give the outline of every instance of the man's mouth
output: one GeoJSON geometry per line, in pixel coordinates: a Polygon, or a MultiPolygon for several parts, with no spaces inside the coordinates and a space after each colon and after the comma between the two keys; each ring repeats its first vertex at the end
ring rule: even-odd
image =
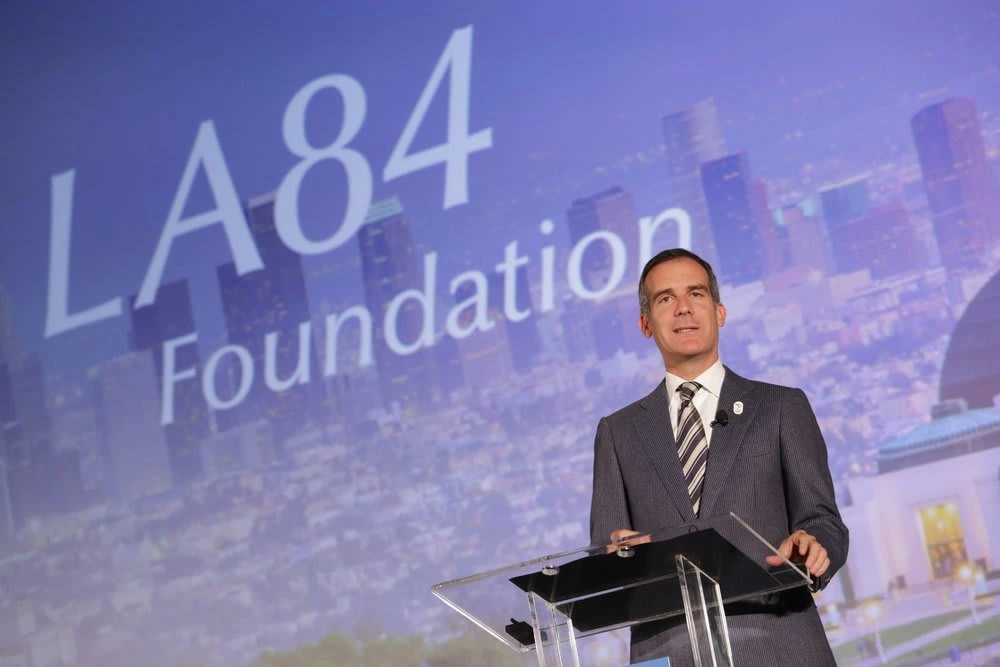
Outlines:
{"type": "Polygon", "coordinates": [[[696,331],[699,327],[682,327],[680,328],[676,328],[672,331],[675,333],[681,334],[696,331]]]}

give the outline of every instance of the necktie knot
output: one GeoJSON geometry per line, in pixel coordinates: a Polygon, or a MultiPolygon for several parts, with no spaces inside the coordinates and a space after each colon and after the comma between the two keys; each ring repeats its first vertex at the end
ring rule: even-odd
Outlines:
{"type": "Polygon", "coordinates": [[[678,386],[677,391],[680,395],[683,403],[687,403],[691,401],[696,393],[701,387],[699,383],[692,381],[685,382],[678,386]]]}

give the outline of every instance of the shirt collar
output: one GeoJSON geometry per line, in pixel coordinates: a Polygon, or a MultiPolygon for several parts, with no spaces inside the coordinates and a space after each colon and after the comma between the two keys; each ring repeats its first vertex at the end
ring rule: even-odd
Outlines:
{"type": "MultiPolygon", "coordinates": [[[[715,363],[693,380],[697,382],[706,390],[712,394],[717,398],[720,396],[722,386],[725,376],[725,368],[719,358],[715,363]]],[[[666,388],[668,393],[668,397],[674,396],[677,389],[685,380],[667,371],[666,376],[666,388]]]]}

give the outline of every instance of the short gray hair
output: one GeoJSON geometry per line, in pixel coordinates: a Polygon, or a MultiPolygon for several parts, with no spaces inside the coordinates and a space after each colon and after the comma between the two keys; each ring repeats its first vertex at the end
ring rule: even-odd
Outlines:
{"type": "Polygon", "coordinates": [[[689,258],[699,263],[706,271],[709,281],[708,286],[713,302],[717,304],[721,302],[718,280],[710,264],[695,253],[683,248],[672,248],[660,252],[649,260],[644,267],[641,273],[638,289],[640,311],[641,315],[648,316],[650,309],[650,295],[645,285],[645,280],[650,271],[657,265],[680,258],[689,258]]]}

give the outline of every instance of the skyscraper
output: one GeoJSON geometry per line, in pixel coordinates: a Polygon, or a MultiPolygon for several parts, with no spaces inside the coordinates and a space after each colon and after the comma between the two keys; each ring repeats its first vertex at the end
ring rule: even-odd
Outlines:
{"type": "Polygon", "coordinates": [[[786,268],[785,257],[782,251],[782,242],[770,209],[768,186],[767,181],[762,178],[755,178],[751,185],[751,190],[753,221],[757,228],[764,260],[763,271],[765,275],[771,275],[786,268]]]}
{"type": "Polygon", "coordinates": [[[825,276],[834,272],[834,264],[826,230],[818,213],[814,200],[807,199],[794,204],[782,207],[775,214],[777,226],[783,233],[787,257],[785,262],[788,267],[799,267],[820,270],[825,276]]]}
{"type": "Polygon", "coordinates": [[[716,266],[720,281],[734,285],[761,280],[765,273],[764,249],[761,241],[760,222],[757,218],[759,194],[755,195],[751,173],[746,153],[742,151],[702,164],[701,177],[719,259],[716,266]]]}
{"type": "Polygon", "coordinates": [[[984,252],[1000,240],[1000,203],[987,158],[974,100],[967,98],[959,98],[924,107],[911,118],[911,126],[920,162],[924,185],[943,264],[951,270],[978,266],[982,261],[984,252]]]}
{"type": "MultiPolygon", "coordinates": [[[[612,232],[623,240],[626,253],[623,282],[637,280],[639,273],[637,218],[635,202],[632,193],[616,185],[606,190],[575,200],[566,212],[567,224],[572,244],[576,244],[587,235],[600,230],[612,232]]],[[[611,254],[607,244],[598,241],[588,248],[582,259],[581,276],[586,288],[596,291],[605,286],[612,269],[611,254]]]]}
{"type": "MultiPolygon", "coordinates": [[[[162,391],[163,361],[163,342],[196,331],[187,281],[179,280],[159,286],[153,304],[135,309],[133,296],[130,312],[132,328],[130,335],[131,348],[136,351],[152,350],[158,379],[162,391]]],[[[175,484],[183,484],[199,479],[202,475],[200,444],[210,432],[208,408],[203,397],[200,383],[196,378],[176,383],[173,388],[174,421],[164,427],[175,484]]],[[[186,345],[176,349],[175,367],[179,369],[193,368],[201,365],[197,345],[186,345]]]]}
{"type": "Polygon", "coordinates": [[[20,347],[10,308],[9,299],[7,294],[5,285],[0,281],[0,361],[15,359],[20,356],[20,347]]]}
{"type": "MultiPolygon", "coordinates": [[[[503,276],[490,276],[486,318],[492,326],[486,331],[475,331],[472,335],[456,340],[456,348],[463,384],[473,388],[482,388],[496,383],[497,378],[506,378],[511,375],[514,369],[509,324],[504,317],[502,281],[495,280],[503,276]]],[[[455,304],[461,304],[477,294],[475,286],[467,282],[458,285],[454,295],[455,304]]],[[[472,309],[467,308],[461,311],[458,318],[459,325],[464,329],[470,326],[476,317],[472,309]]],[[[445,377],[447,369],[438,368],[439,377],[445,377]]]]}
{"type": "Polygon", "coordinates": [[[508,323],[501,318],[494,318],[494,326],[486,331],[477,331],[468,337],[457,340],[457,349],[465,385],[477,389],[494,386],[506,381],[514,371],[508,323]]]}
{"type": "Polygon", "coordinates": [[[24,465],[51,452],[52,428],[46,397],[43,368],[39,356],[22,350],[13,318],[5,285],[0,281],[0,457],[13,467],[24,465]]]}
{"type": "Polygon", "coordinates": [[[9,464],[14,468],[29,464],[46,456],[52,452],[52,425],[46,397],[44,373],[38,354],[24,354],[16,359],[0,360],[0,416],[2,431],[0,435],[0,456],[4,456],[9,464]]]}
{"type": "MultiPolygon", "coordinates": [[[[374,364],[362,365],[360,326],[353,320],[338,330],[336,342],[336,373],[322,378],[322,403],[319,414],[330,424],[350,425],[363,422],[368,411],[381,405],[377,370],[374,364]]],[[[326,352],[328,332],[326,318],[332,315],[337,317],[363,299],[360,250],[356,244],[346,244],[331,251],[315,256],[303,257],[304,268],[316,349],[326,352]]],[[[331,361],[324,357],[324,363],[331,361]]]]}
{"type": "Polygon", "coordinates": [[[433,349],[434,363],[438,383],[444,396],[448,396],[453,392],[461,390],[466,384],[461,355],[457,339],[443,332],[437,336],[433,349]]]}
{"type": "Polygon", "coordinates": [[[923,255],[915,229],[904,206],[898,201],[872,207],[860,217],[844,222],[840,230],[846,252],[843,272],[868,269],[872,278],[876,279],[921,268],[923,255]]]}
{"type": "Polygon", "coordinates": [[[714,100],[709,97],[664,117],[662,123],[665,152],[670,182],[675,204],[688,212],[692,221],[692,250],[717,267],[719,260],[702,184],[700,169],[701,164],[722,158],[726,153],[725,144],[718,120],[718,115],[714,100]]]}
{"type": "Polygon", "coordinates": [[[0,545],[12,539],[15,533],[13,509],[7,473],[7,466],[2,457],[0,457],[0,545]]]}
{"type": "Polygon", "coordinates": [[[0,540],[9,536],[31,516],[42,516],[55,512],[63,512],[79,507],[83,497],[80,470],[80,455],[76,452],[55,452],[53,445],[52,420],[48,404],[44,371],[39,355],[21,350],[4,288],[0,283],[0,540]]]}
{"type": "MultiPolygon", "coordinates": [[[[598,360],[604,361],[612,358],[620,351],[624,351],[626,347],[626,325],[634,326],[634,314],[637,309],[631,290],[621,290],[589,308],[590,312],[589,320],[592,332],[595,352],[598,360]]],[[[634,328],[638,333],[638,327],[634,328]]]]}
{"type": "Polygon", "coordinates": [[[17,341],[10,313],[5,286],[0,281],[0,462],[10,462],[23,457],[19,426],[17,422],[14,389],[11,374],[11,361],[18,356],[17,341]]]}
{"type": "Polygon", "coordinates": [[[20,442],[19,427],[16,417],[13,388],[10,375],[10,368],[6,360],[0,358],[0,461],[14,464],[24,458],[25,454],[21,451],[22,447],[20,442]]]}
{"type": "MultiPolygon", "coordinates": [[[[406,289],[422,287],[421,274],[412,237],[410,221],[397,197],[374,202],[357,236],[360,245],[363,285],[366,303],[373,320],[373,350],[384,402],[388,406],[394,402],[404,405],[422,405],[434,400],[439,392],[437,384],[432,352],[424,347],[408,355],[398,354],[389,347],[385,339],[384,323],[387,309],[393,298],[406,289]]],[[[409,344],[419,339],[423,326],[423,313],[419,304],[414,300],[405,300],[394,323],[399,340],[409,344]]]]}
{"type": "Polygon", "coordinates": [[[594,333],[593,320],[595,316],[595,310],[591,305],[574,298],[569,295],[565,295],[562,301],[559,317],[562,341],[562,348],[565,352],[568,360],[572,362],[583,362],[596,352],[597,344],[594,333]]]}
{"type": "MultiPolygon", "coordinates": [[[[503,318],[514,370],[521,372],[530,370],[541,350],[541,342],[535,316],[530,316],[518,321],[511,321],[505,317],[505,293],[504,278],[502,274],[491,274],[489,281],[489,297],[491,314],[495,320],[503,318]]],[[[526,264],[515,269],[515,308],[519,310],[531,309],[532,302],[526,264]]]]}
{"type": "Polygon", "coordinates": [[[848,273],[865,267],[859,263],[859,259],[854,253],[854,234],[857,227],[856,222],[866,214],[870,206],[867,175],[863,175],[823,187],[819,192],[823,215],[827,227],[836,273],[848,273]]]}
{"type": "Polygon", "coordinates": [[[99,424],[101,447],[106,467],[105,479],[108,485],[108,496],[125,503],[146,494],[166,491],[172,486],[172,475],[166,439],[160,424],[160,395],[152,351],[130,353],[103,363],[91,371],[99,424]]]}
{"type": "Polygon", "coordinates": [[[299,347],[299,325],[310,320],[302,261],[299,255],[284,245],[277,233],[274,218],[274,195],[270,194],[249,200],[245,207],[245,214],[265,268],[241,276],[237,275],[234,264],[229,262],[217,268],[228,340],[247,349],[252,357],[255,371],[248,397],[233,409],[218,413],[218,422],[224,428],[263,417],[270,420],[279,454],[286,439],[306,425],[321,383],[310,381],[318,376],[316,356],[310,339],[305,350],[299,347]],[[273,391],[265,383],[265,339],[268,334],[277,334],[273,360],[276,378],[284,381],[295,372],[301,355],[309,358],[310,382],[297,383],[282,391],[273,391]]]}

